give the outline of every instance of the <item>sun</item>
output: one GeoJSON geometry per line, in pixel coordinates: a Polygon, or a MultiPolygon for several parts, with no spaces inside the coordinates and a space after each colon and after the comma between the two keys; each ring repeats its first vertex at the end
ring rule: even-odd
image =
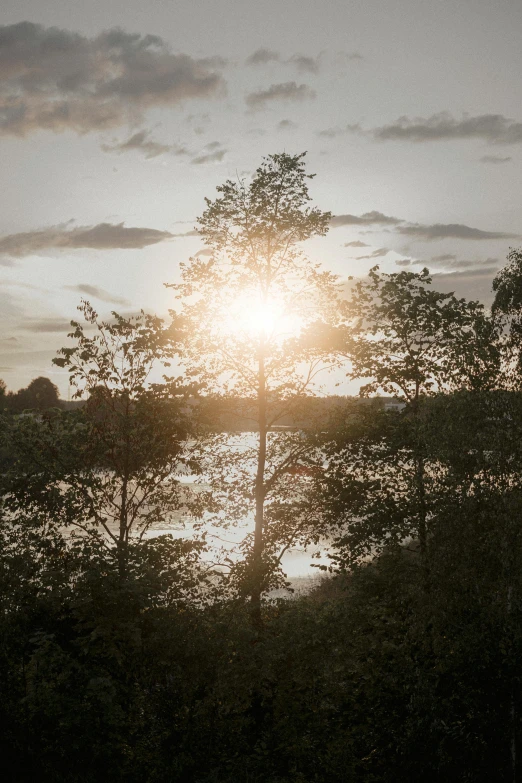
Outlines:
{"type": "Polygon", "coordinates": [[[216,336],[222,335],[226,339],[230,337],[239,339],[278,343],[298,334],[303,326],[303,318],[287,300],[285,296],[265,296],[255,291],[244,291],[236,296],[223,298],[214,316],[213,327],[216,331],[216,336]]]}
{"type": "Polygon", "coordinates": [[[242,334],[249,338],[258,338],[269,339],[279,332],[284,321],[284,308],[280,303],[252,294],[245,293],[238,296],[227,305],[222,324],[226,333],[242,334]]]}
{"type": "Polygon", "coordinates": [[[272,303],[264,301],[252,301],[240,303],[239,321],[246,331],[252,334],[260,336],[268,337],[275,332],[282,318],[282,312],[272,303]]]}

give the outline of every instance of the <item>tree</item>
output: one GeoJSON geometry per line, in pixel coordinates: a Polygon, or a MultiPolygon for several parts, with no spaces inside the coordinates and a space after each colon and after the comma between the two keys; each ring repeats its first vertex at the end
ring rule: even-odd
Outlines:
{"type": "Polygon", "coordinates": [[[522,377],[522,249],[511,248],[508,254],[507,264],[498,272],[493,281],[492,287],[495,294],[492,310],[493,316],[497,321],[503,333],[503,377],[505,385],[509,388],[520,389],[522,377]]]}
{"type": "Polygon", "coordinates": [[[220,488],[227,508],[222,515],[231,519],[254,507],[254,537],[246,540],[246,589],[250,596],[253,620],[259,624],[262,592],[267,589],[284,550],[299,540],[306,540],[313,526],[305,513],[288,514],[290,499],[298,493],[299,478],[291,472],[296,465],[310,458],[310,451],[296,432],[277,433],[270,431],[286,415],[298,416],[300,405],[312,391],[317,375],[333,352],[299,342],[298,336],[315,320],[334,323],[337,310],[337,279],[304,256],[299,243],[327,232],[330,214],[308,206],[310,198],[303,154],[293,156],[284,153],[267,156],[249,183],[245,179],[229,180],[217,188],[219,195],[214,201],[206,199],[207,206],[196,227],[211,256],[197,256],[181,267],[181,282],[171,286],[182,303],[179,313],[174,312],[174,327],[181,343],[181,358],[188,373],[206,386],[207,394],[239,401],[258,434],[255,448],[234,455],[219,438],[215,442],[208,470],[216,476],[215,489],[220,488]],[[226,463],[227,481],[222,470],[226,463]],[[246,468],[250,462],[254,475],[246,468]]]}
{"type": "Polygon", "coordinates": [[[12,510],[29,514],[45,513],[56,525],[78,530],[104,542],[117,559],[121,578],[126,576],[131,539],[143,538],[152,524],[171,524],[183,504],[184,494],[178,479],[184,467],[197,468],[187,456],[185,445],[189,424],[183,409],[187,390],[178,378],[163,384],[152,384],[150,377],[157,367],[168,366],[169,341],[161,318],[144,314],[126,319],[113,312],[113,322],[101,321],[87,301],[80,308],[88,327],[96,329],[94,335],[87,333],[80,322],[72,322],[75,346],[62,349],[54,364],[68,369],[76,398],[87,397],[84,406],[74,413],[58,412],[40,419],[29,418],[12,422],[10,436],[11,450],[18,458],[10,473],[8,500],[12,510]]]}
{"type": "Polygon", "coordinates": [[[346,307],[349,328],[344,349],[352,365],[349,376],[353,379],[368,378],[372,379],[360,390],[363,397],[381,390],[387,394],[394,394],[416,407],[421,396],[463,388],[476,389],[492,388],[497,380],[499,353],[497,342],[498,329],[480,303],[457,298],[451,293],[441,293],[431,288],[432,281],[427,268],[419,272],[381,273],[378,266],[370,270],[368,280],[358,281],[353,288],[346,307]]]}
{"type": "MultiPolygon", "coordinates": [[[[497,274],[493,281],[493,289],[495,296],[492,308],[492,313],[502,331],[502,379],[504,387],[520,393],[522,386],[522,249],[511,248],[508,254],[507,263],[497,274]]],[[[519,570],[519,561],[513,555],[516,550],[511,547],[505,548],[509,579],[509,591],[506,602],[510,617],[519,600],[515,587],[518,586],[516,576],[519,570]]],[[[513,686],[512,691],[512,758],[513,780],[516,780],[516,712],[513,686]]],[[[512,429],[520,425],[520,412],[512,413],[513,418],[512,429]]],[[[519,511],[512,521],[512,526],[518,530],[520,517],[519,511]]]]}
{"type": "Polygon", "coordinates": [[[28,386],[15,393],[8,393],[4,398],[7,404],[7,408],[14,413],[21,413],[26,410],[39,411],[39,412],[60,407],[60,401],[57,387],[48,378],[40,376],[32,380],[28,386]]]}
{"type": "Polygon", "coordinates": [[[370,270],[368,279],[356,282],[346,303],[346,321],[343,329],[337,330],[337,342],[351,363],[349,378],[369,380],[359,391],[364,398],[380,391],[397,396],[407,404],[405,420],[392,437],[389,426],[378,432],[373,444],[367,433],[360,439],[348,444],[345,453],[348,463],[345,467],[334,456],[335,473],[345,472],[347,481],[360,493],[361,485],[350,467],[353,459],[357,463],[361,481],[374,489],[380,486],[383,506],[378,514],[369,517],[380,521],[377,529],[366,531],[373,543],[386,541],[388,533],[382,513],[389,504],[390,522],[396,520],[396,534],[412,533],[411,520],[416,518],[415,533],[419,540],[426,581],[429,590],[428,539],[429,514],[426,482],[432,479],[427,475],[422,426],[422,401],[435,394],[463,389],[477,390],[492,388],[497,381],[499,362],[498,327],[486,314],[481,304],[456,298],[452,293],[441,293],[432,289],[429,271],[383,274],[376,266],[370,270]],[[386,478],[379,481],[372,460],[378,460],[386,478]]]}

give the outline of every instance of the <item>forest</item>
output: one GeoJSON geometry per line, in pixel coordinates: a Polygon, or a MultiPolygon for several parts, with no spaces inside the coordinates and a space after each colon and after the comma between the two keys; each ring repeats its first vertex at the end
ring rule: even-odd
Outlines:
{"type": "Polygon", "coordinates": [[[0,767],[4,781],[64,783],[345,783],[517,781],[522,764],[522,249],[506,249],[506,264],[493,280],[493,307],[435,290],[428,269],[384,272],[376,265],[364,279],[341,280],[307,256],[302,244],[325,235],[332,215],[312,205],[304,154],[267,156],[250,179],[227,180],[206,203],[196,226],[206,250],[182,263],[178,280],[165,282],[173,297],[168,320],[148,313],[104,319],[84,300],[54,363],[67,374],[75,405],[64,405],[51,381],[40,377],[16,394],[0,386],[0,767]],[[294,590],[285,570],[286,555],[295,550],[308,551],[317,576],[306,590],[294,590]],[[337,396],[335,382],[340,376],[360,385],[358,396],[337,396]]]}

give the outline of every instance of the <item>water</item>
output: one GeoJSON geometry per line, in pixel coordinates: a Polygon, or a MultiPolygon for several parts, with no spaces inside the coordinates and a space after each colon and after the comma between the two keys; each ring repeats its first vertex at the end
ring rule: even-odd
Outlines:
{"type": "MultiPolygon", "coordinates": [[[[254,433],[241,433],[217,437],[212,454],[220,453],[219,464],[226,463],[229,471],[220,480],[234,480],[234,471],[240,471],[240,478],[248,480],[249,485],[253,487],[255,471],[255,449],[258,436],[254,433]]],[[[322,547],[314,545],[303,548],[298,546],[290,548],[284,555],[281,562],[282,568],[290,581],[299,581],[317,578],[321,571],[313,565],[329,565],[329,559],[323,554],[317,558],[312,555],[322,553],[322,547]]],[[[211,543],[224,547],[230,557],[234,558],[234,550],[247,533],[254,531],[254,519],[253,512],[240,519],[238,525],[225,530],[213,526],[209,523],[206,528],[208,538],[211,543]]],[[[169,533],[176,537],[190,537],[193,533],[193,524],[183,513],[173,514],[171,523],[151,526],[145,536],[149,538],[169,533]]],[[[299,433],[269,433],[269,453],[276,458],[285,454],[284,448],[300,441],[299,433]]],[[[200,478],[187,475],[180,478],[182,484],[191,491],[209,490],[212,484],[212,464],[208,472],[200,478]]]]}

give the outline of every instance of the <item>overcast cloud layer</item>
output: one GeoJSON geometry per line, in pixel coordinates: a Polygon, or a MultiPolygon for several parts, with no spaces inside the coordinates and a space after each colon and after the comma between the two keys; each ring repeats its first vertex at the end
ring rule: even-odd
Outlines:
{"type": "Polygon", "coordinates": [[[102,143],[101,148],[104,152],[113,152],[119,154],[131,151],[137,151],[143,154],[145,158],[150,159],[168,153],[176,155],[189,155],[188,150],[183,146],[164,144],[157,141],[150,137],[150,131],[142,130],[133,134],[127,139],[120,142],[102,143]]]}
{"type": "Polygon", "coordinates": [[[118,28],[106,31],[93,38],[56,27],[45,27],[28,21],[0,28],[0,134],[24,135],[39,128],[61,131],[70,129],[83,133],[122,125],[148,108],[158,106],[171,106],[188,99],[207,97],[216,93],[223,85],[222,76],[215,70],[223,61],[210,58],[196,59],[186,54],[174,54],[160,36],[133,34],[118,28]]]}
{"type": "Polygon", "coordinates": [[[298,84],[294,81],[284,83],[272,84],[269,88],[248,94],[246,97],[246,103],[252,109],[264,108],[268,104],[275,102],[297,102],[314,99],[316,95],[315,91],[305,84],[298,84]]]}
{"type": "Polygon", "coordinates": [[[98,250],[127,249],[140,249],[161,242],[174,236],[169,232],[149,228],[127,227],[122,223],[118,224],[101,223],[95,226],[81,226],[69,229],[61,227],[51,227],[46,229],[26,232],[0,237],[0,256],[11,256],[19,258],[47,250],[56,249],[75,249],[86,248],[98,250]]]}
{"type": "MultiPolygon", "coordinates": [[[[334,228],[346,226],[394,226],[394,232],[423,241],[435,241],[444,239],[475,240],[503,240],[522,239],[521,235],[505,232],[488,231],[457,223],[443,224],[422,225],[417,223],[407,224],[405,220],[383,214],[377,211],[372,211],[359,216],[349,214],[333,216],[330,222],[330,227],[334,228]]],[[[366,246],[357,241],[344,244],[353,247],[366,246]]],[[[369,258],[373,256],[362,256],[358,258],[369,258]]]]}
{"type": "Polygon", "coordinates": [[[464,116],[459,119],[454,118],[449,112],[442,112],[426,118],[419,117],[411,118],[405,116],[401,117],[393,123],[376,128],[371,133],[376,139],[384,141],[412,141],[417,143],[459,139],[480,139],[493,144],[517,144],[522,143],[522,122],[515,121],[498,114],[487,114],[476,116],[464,116]]]}
{"type": "Polygon", "coordinates": [[[415,225],[401,226],[397,228],[398,232],[405,235],[428,241],[434,241],[450,238],[464,240],[505,240],[520,239],[519,235],[512,233],[508,233],[491,231],[487,231],[460,224],[443,224],[425,225],[413,224],[415,225]]]}
{"type": "Polygon", "coordinates": [[[330,227],[333,228],[344,226],[359,226],[382,225],[396,225],[404,221],[397,218],[385,215],[377,211],[371,211],[359,216],[348,214],[333,216],[330,222],[330,227]]]}

